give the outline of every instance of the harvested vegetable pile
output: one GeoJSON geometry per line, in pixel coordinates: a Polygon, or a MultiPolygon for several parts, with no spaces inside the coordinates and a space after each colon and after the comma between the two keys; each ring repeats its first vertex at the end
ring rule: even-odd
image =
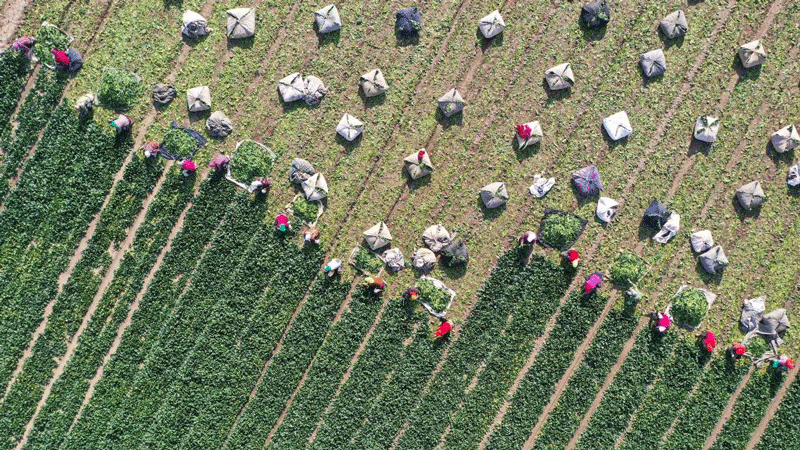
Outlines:
{"type": "Polygon", "coordinates": [[[316,220],[319,208],[317,204],[313,202],[310,202],[301,196],[299,196],[292,202],[292,210],[295,217],[300,220],[309,223],[313,222],[316,220]]]}
{"type": "Polygon", "coordinates": [[[450,294],[446,291],[438,288],[429,280],[421,279],[417,281],[417,286],[420,291],[420,301],[427,304],[435,311],[440,312],[446,309],[451,298],[450,294]]]}
{"type": "Polygon", "coordinates": [[[266,177],[270,174],[273,163],[273,156],[267,149],[256,142],[249,140],[244,140],[235,151],[231,160],[231,176],[238,181],[248,184],[255,178],[266,177]]]}
{"type": "Polygon", "coordinates": [[[705,294],[701,291],[696,289],[685,289],[674,298],[672,303],[671,312],[673,318],[677,324],[686,324],[693,327],[699,325],[708,310],[708,305],[705,294]]]}
{"type": "Polygon", "coordinates": [[[168,152],[174,155],[186,156],[193,155],[198,146],[197,140],[186,132],[178,128],[171,128],[164,134],[163,143],[167,151],[168,152]]]}
{"type": "Polygon", "coordinates": [[[541,232],[542,241],[552,247],[563,250],[573,242],[580,236],[582,226],[580,221],[577,217],[567,214],[555,213],[550,215],[544,220],[541,232]]]}
{"type": "Polygon", "coordinates": [[[125,70],[113,68],[108,68],[103,71],[98,92],[98,97],[102,105],[114,110],[127,110],[136,102],[141,92],[139,78],[134,74],[125,70]]]}
{"type": "Polygon", "coordinates": [[[53,57],[50,51],[54,49],[64,51],[66,51],[71,39],[64,33],[55,27],[51,26],[42,26],[39,31],[36,37],[36,42],[34,46],[34,55],[41,61],[52,65],[53,57]]]}
{"type": "Polygon", "coordinates": [[[367,272],[377,274],[383,267],[383,262],[376,256],[364,248],[359,248],[353,257],[353,262],[355,266],[367,272]]]}
{"type": "Polygon", "coordinates": [[[610,276],[613,283],[619,285],[626,286],[630,283],[636,283],[646,271],[646,267],[644,261],[633,252],[626,250],[618,256],[610,270],[610,276]]]}

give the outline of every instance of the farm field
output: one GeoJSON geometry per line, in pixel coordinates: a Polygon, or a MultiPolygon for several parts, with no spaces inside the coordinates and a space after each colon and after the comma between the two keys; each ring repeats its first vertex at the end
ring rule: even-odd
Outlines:
{"type": "Polygon", "coordinates": [[[581,4],[576,2],[443,0],[418,2],[423,24],[416,39],[395,33],[395,12],[410,4],[367,0],[337,4],[343,27],[330,35],[315,32],[314,11],[325,5],[302,1],[162,0],[2,0],[0,32],[0,422],[0,449],[596,449],[800,449],[796,439],[800,390],[795,375],[725,357],[725,349],[745,336],[738,327],[743,300],[764,296],[767,312],[785,307],[791,324],[780,353],[800,357],[795,321],[800,319],[800,189],[784,182],[797,151],[778,154],[768,143],[775,130],[800,122],[800,3],[787,0],[674,1],[613,0],[609,25],[597,31],[579,23],[581,4]],[[346,262],[366,230],[382,220],[409,263],[425,229],[439,223],[468,246],[469,263],[451,268],[440,259],[430,274],[457,293],[446,313],[454,328],[444,337],[433,336],[439,321],[403,294],[422,274],[409,265],[397,273],[381,270],[388,287],[378,295],[363,285],[366,275],[346,262]],[[303,224],[290,213],[294,232],[276,233],[273,220],[302,192],[286,178],[293,158],[306,158],[325,177],[329,188],[320,219],[321,245],[303,243],[303,224]],[[673,327],[662,337],[653,332],[646,313],[666,308],[682,284],[718,294],[701,327],[715,331],[720,345],[710,354],[697,345],[697,333],[673,327]],[[108,67],[130,70],[142,80],[129,109],[133,130],[116,136],[108,125],[120,112],[99,106],[87,122],[77,118],[74,100],[97,89],[108,67]],[[268,195],[251,194],[208,166],[214,155],[232,155],[239,140],[261,141],[275,153],[268,195]],[[10,46],[21,35],[37,36],[44,20],[68,32],[85,63],[73,78],[29,61],[10,46]],[[577,271],[566,267],[557,249],[518,246],[520,234],[538,230],[547,208],[564,211],[588,221],[574,246],[582,256],[577,271]],[[143,155],[144,144],[161,141],[174,124],[199,130],[208,140],[193,157],[198,171],[184,175],[180,162],[143,155]],[[569,175],[588,164],[598,167],[606,195],[621,205],[608,225],[595,218],[596,198],[579,198],[569,175]],[[607,279],[612,265],[624,249],[642,257],[647,271],[636,283],[644,298],[634,309],[625,306],[625,289],[607,279]],[[319,104],[283,103],[275,83],[293,72],[319,77],[329,90],[319,104]],[[721,275],[707,275],[689,246],[689,234],[708,228],[731,262],[721,275]],[[667,245],[656,242],[640,218],[654,198],[681,215],[680,231],[667,245]],[[226,38],[226,11],[239,6],[256,9],[256,36],[238,41],[226,38]],[[760,181],[768,201],[754,214],[742,210],[734,192],[754,179],[760,181]],[[436,167],[431,175],[411,181],[403,169],[403,158],[424,148],[436,167]],[[569,90],[549,91],[542,75],[548,68],[569,61],[576,79],[569,90]],[[613,142],[601,126],[603,118],[623,109],[631,119],[632,136],[613,142]],[[184,10],[198,11],[215,31],[195,41],[180,34],[184,10]],[[720,117],[721,128],[714,145],[702,145],[691,137],[697,116],[720,117]],[[765,64],[745,70],[736,53],[740,45],[760,38],[768,55],[765,64]],[[668,39],[658,29],[659,20],[679,8],[690,24],[685,38],[668,39]],[[384,95],[366,98],[358,84],[361,74],[380,67],[390,87],[384,95]],[[542,142],[520,150],[513,143],[517,123],[541,122],[542,142]],[[638,56],[662,48],[668,65],[664,76],[645,78],[638,56]],[[482,186],[504,181],[510,200],[499,208],[486,209],[479,197],[482,186]],[[184,92],[205,84],[211,91],[211,111],[189,114],[184,92]],[[500,35],[484,40],[477,28],[478,19],[497,8],[507,25],[500,35]],[[456,87],[467,103],[462,113],[446,118],[437,107],[437,98],[456,87]],[[211,137],[204,122],[217,109],[230,117],[234,129],[228,137],[211,137]],[[344,112],[364,121],[364,133],[351,143],[335,133],[344,112]],[[154,105],[150,88],[161,81],[175,86],[178,96],[166,106],[154,105]],[[557,181],[543,199],[530,195],[527,188],[539,172],[557,181]],[[581,296],[583,281],[596,270],[607,276],[596,296],[581,296]],[[329,278],[322,270],[333,257],[345,261],[340,274],[329,278]]]}

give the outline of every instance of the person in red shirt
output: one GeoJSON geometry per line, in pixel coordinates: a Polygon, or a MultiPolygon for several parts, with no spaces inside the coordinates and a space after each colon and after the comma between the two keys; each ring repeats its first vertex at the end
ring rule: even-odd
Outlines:
{"type": "Polygon", "coordinates": [[[69,67],[70,59],[66,52],[55,49],[52,49],[51,52],[54,56],[54,60],[56,64],[57,68],[65,70],[69,67]]]}
{"type": "Polygon", "coordinates": [[[583,295],[588,297],[594,294],[601,286],[603,274],[599,272],[595,272],[589,276],[586,280],[584,284],[583,291],[583,295]]]}
{"type": "Polygon", "coordinates": [[[711,331],[707,331],[701,335],[702,343],[705,349],[709,353],[713,351],[717,344],[716,335],[711,331]]]}
{"type": "Polygon", "coordinates": [[[671,326],[671,318],[666,314],[659,311],[652,311],[650,314],[651,320],[655,322],[655,331],[662,335],[666,333],[667,329],[671,326]]]}
{"type": "Polygon", "coordinates": [[[181,164],[182,172],[183,170],[183,175],[188,177],[189,175],[193,174],[196,170],[196,164],[194,161],[190,160],[184,160],[181,164]]]}
{"type": "Polygon", "coordinates": [[[577,268],[580,262],[580,256],[578,252],[574,249],[570,249],[562,254],[573,268],[577,268]]]}
{"type": "Polygon", "coordinates": [[[372,290],[376,294],[381,292],[385,287],[385,282],[383,278],[378,276],[367,276],[364,281],[368,288],[372,290]]]}
{"type": "Polygon", "coordinates": [[[738,359],[745,355],[747,351],[746,347],[741,343],[737,342],[732,345],[728,350],[729,356],[733,358],[738,359]]]}
{"type": "Polygon", "coordinates": [[[452,328],[452,324],[449,320],[441,319],[442,321],[441,325],[438,328],[435,334],[436,337],[441,337],[446,335],[450,332],[452,328]]]}
{"type": "Polygon", "coordinates": [[[291,230],[291,225],[286,214],[280,214],[276,216],[275,223],[276,230],[284,233],[291,230]]]}

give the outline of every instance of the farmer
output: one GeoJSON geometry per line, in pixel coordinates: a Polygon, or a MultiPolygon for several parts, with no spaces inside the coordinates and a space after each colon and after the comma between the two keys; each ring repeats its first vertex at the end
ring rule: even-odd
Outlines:
{"type": "Polygon", "coordinates": [[[224,155],[217,155],[210,161],[209,166],[217,172],[226,172],[228,168],[230,162],[230,158],[224,155]]]}
{"type": "Polygon", "coordinates": [[[321,240],[321,235],[318,230],[314,228],[310,228],[304,232],[303,238],[306,243],[313,243],[319,245],[321,240]]]}
{"type": "Polygon", "coordinates": [[[160,149],[160,144],[156,142],[150,142],[146,143],[143,147],[145,157],[149,158],[158,156],[160,149]]]}
{"type": "Polygon", "coordinates": [[[117,135],[130,131],[133,122],[131,118],[125,115],[120,114],[117,118],[109,122],[109,125],[116,130],[117,135]]]}
{"type": "Polygon", "coordinates": [[[599,272],[596,272],[587,277],[583,289],[583,295],[588,297],[596,293],[596,292],[601,286],[603,274],[599,272]]]}
{"type": "Polygon", "coordinates": [[[419,298],[421,294],[418,288],[414,287],[410,287],[405,293],[404,296],[408,299],[412,300],[413,301],[417,301],[419,298]]]}
{"type": "Polygon", "coordinates": [[[196,164],[194,161],[190,160],[185,160],[181,162],[181,168],[185,177],[187,177],[194,173],[196,170],[196,164]]]}
{"type": "Polygon", "coordinates": [[[737,342],[732,345],[727,351],[728,355],[732,358],[739,359],[746,354],[747,350],[745,346],[741,343],[737,342]]]}
{"type": "Polygon", "coordinates": [[[340,272],[341,266],[342,266],[342,262],[340,259],[334,258],[324,267],[324,273],[330,277],[340,272]]]}
{"type": "Polygon", "coordinates": [[[265,178],[255,178],[249,187],[249,191],[258,194],[265,195],[269,192],[272,183],[269,179],[265,178]]]}
{"type": "Polygon", "coordinates": [[[364,279],[364,282],[368,288],[372,290],[376,294],[380,293],[385,287],[385,282],[383,278],[378,276],[369,276],[364,279]]]}
{"type": "Polygon", "coordinates": [[[90,93],[84,95],[77,100],[75,106],[81,120],[86,120],[93,115],[94,108],[94,104],[96,100],[95,96],[90,93]]]}
{"type": "Polygon", "coordinates": [[[519,241],[520,245],[527,246],[532,246],[536,241],[537,243],[538,238],[535,232],[531,231],[526,231],[519,239],[519,241]]]}
{"type": "Polygon", "coordinates": [[[32,59],[34,55],[33,51],[35,43],[35,39],[30,36],[22,36],[14,41],[12,47],[15,50],[23,52],[26,57],[30,60],[32,59]]]}
{"type": "Polygon", "coordinates": [[[276,230],[282,233],[287,233],[285,232],[291,231],[291,225],[288,219],[287,215],[282,213],[276,216],[275,223],[276,230]]]}
{"type": "Polygon", "coordinates": [[[654,321],[656,325],[654,330],[661,335],[663,335],[671,325],[671,318],[666,314],[660,311],[651,311],[650,316],[652,321],[654,321]]]}
{"type": "Polygon", "coordinates": [[[717,344],[716,336],[713,332],[709,330],[701,334],[700,337],[702,344],[706,351],[710,353],[713,351],[717,344]]]}
{"type": "Polygon", "coordinates": [[[580,262],[580,256],[578,252],[574,249],[569,249],[568,251],[561,253],[564,257],[569,263],[573,268],[577,268],[580,262]]]}
{"type": "Polygon", "coordinates": [[[440,318],[441,324],[437,329],[435,335],[437,337],[442,337],[446,335],[451,331],[452,327],[452,322],[443,318],[440,318]]]}
{"type": "Polygon", "coordinates": [[[785,355],[781,355],[779,358],[773,361],[773,368],[777,369],[783,372],[787,372],[790,370],[794,369],[794,364],[792,359],[785,355]]]}
{"type": "Polygon", "coordinates": [[[67,53],[63,51],[55,49],[52,49],[51,52],[54,56],[55,67],[57,71],[58,70],[66,72],[69,71],[70,59],[67,53]]]}

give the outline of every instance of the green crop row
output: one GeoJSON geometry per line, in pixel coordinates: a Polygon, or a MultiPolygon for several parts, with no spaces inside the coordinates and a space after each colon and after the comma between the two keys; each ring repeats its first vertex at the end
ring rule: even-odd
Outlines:
{"type": "MultiPolygon", "coordinates": [[[[10,297],[8,305],[17,314],[5,321],[3,330],[10,345],[2,347],[2,380],[7,381],[34,327],[41,319],[44,306],[55,294],[59,276],[64,269],[91,217],[99,208],[108,188],[121,152],[130,145],[124,140],[116,140],[105,132],[95,123],[79,124],[70,108],[63,105],[57,109],[45,131],[43,139],[26,175],[7,202],[0,221],[10,228],[4,230],[4,259],[16,254],[22,260],[10,268],[16,276],[6,284],[4,295],[10,297]],[[35,248],[25,253],[22,246],[28,240],[36,240],[35,248]]],[[[57,363],[56,358],[64,354],[69,337],[76,332],[100,279],[90,269],[76,274],[55,303],[47,327],[34,347],[32,357],[26,361],[22,371],[0,405],[0,427],[7,436],[20,436],[57,363]]]]}
{"type": "MultiPolygon", "coordinates": [[[[174,238],[171,251],[166,254],[160,268],[155,274],[114,356],[105,367],[104,375],[98,382],[93,396],[73,430],[66,436],[62,449],[106,448],[106,438],[120,440],[121,436],[109,437],[108,432],[117,413],[121,411],[135,380],[151,351],[159,342],[157,338],[163,327],[171,317],[171,313],[180,300],[184,300],[181,294],[187,285],[204,247],[212,241],[216,227],[225,220],[229,204],[234,198],[235,188],[220,177],[213,177],[201,184],[199,193],[193,200],[191,208],[187,211],[182,229],[174,238]]],[[[146,221],[141,227],[150,226],[146,221]]],[[[151,207],[157,206],[155,201],[151,207]]]]}
{"type": "MultiPolygon", "coordinates": [[[[37,76],[34,87],[21,106],[16,119],[19,125],[14,133],[3,133],[0,145],[4,153],[4,159],[2,169],[2,184],[0,184],[0,196],[6,195],[10,187],[9,180],[16,172],[28,152],[36,143],[39,133],[49,121],[66,85],[68,78],[64,75],[47,70],[41,70],[37,76]]],[[[72,145],[71,149],[77,152],[80,146],[72,145]]],[[[69,153],[65,147],[65,153],[69,153]]]]}
{"type": "MultiPolygon", "coordinates": [[[[114,279],[104,293],[86,329],[80,337],[75,353],[51,392],[47,402],[37,418],[27,448],[57,448],[65,436],[82,402],[82,398],[88,387],[88,380],[92,378],[115,338],[119,326],[125,318],[141,287],[147,274],[165,245],[170,231],[192,195],[194,185],[173,172],[165,181],[149,208],[144,221],[137,231],[132,248],[126,253],[114,275],[114,279]]],[[[164,166],[137,158],[128,164],[123,178],[118,184],[100,218],[96,232],[89,244],[83,258],[72,273],[78,276],[83,272],[96,270],[93,264],[107,261],[105,250],[112,243],[117,243],[125,236],[119,234],[118,229],[130,224],[141,206],[141,201],[153,187],[164,166]],[[93,255],[99,259],[92,260],[93,255]]],[[[100,264],[98,273],[104,273],[109,266],[100,264]]],[[[93,291],[88,291],[84,295],[93,295],[93,291]]],[[[76,286],[76,292],[80,291],[81,286],[76,286]]]]}
{"type": "Polygon", "coordinates": [[[674,332],[668,333],[662,337],[647,327],[640,332],[632,349],[610,386],[606,390],[601,403],[589,422],[588,426],[578,442],[577,448],[609,448],[624,430],[630,418],[646,393],[648,385],[658,376],[663,374],[663,363],[671,351],[678,337],[678,333],[674,332]]]}
{"type": "Polygon", "coordinates": [[[0,52],[0,135],[6,132],[7,128],[10,124],[10,118],[17,104],[28,74],[29,65],[27,60],[21,52],[7,50],[0,52]]]}
{"type": "Polygon", "coordinates": [[[541,430],[535,443],[534,449],[561,449],[565,448],[602,385],[605,378],[616,360],[626,341],[637,324],[637,320],[618,309],[612,309],[602,324],[579,366],[575,371],[555,406],[541,430]]]}
{"type": "MultiPolygon", "coordinates": [[[[182,369],[184,363],[207,324],[208,315],[221,296],[230,295],[226,287],[240,261],[240,252],[246,249],[263,220],[263,201],[253,201],[248,194],[240,192],[230,205],[210,247],[195,271],[187,288],[180,296],[180,301],[155,338],[156,342],[142,369],[134,377],[134,384],[125,401],[124,405],[110,421],[111,438],[121,437],[124,441],[108,445],[117,448],[127,448],[140,445],[150,426],[158,421],[155,415],[160,408],[182,369]]],[[[205,230],[199,233],[209,233],[205,230]]]]}
{"type": "Polygon", "coordinates": [[[533,426],[555,390],[555,385],[569,366],[578,347],[585,338],[589,330],[603,309],[608,299],[607,295],[595,295],[585,300],[579,293],[574,292],[562,308],[554,328],[520,385],[510,404],[501,424],[492,434],[486,448],[522,448],[529,435],[533,426]]]}
{"type": "Polygon", "coordinates": [[[525,264],[524,249],[518,248],[508,252],[500,258],[497,267],[480,292],[475,306],[441,370],[433,381],[429,392],[420,398],[418,408],[410,416],[409,428],[398,444],[398,448],[433,448],[438,444],[446,427],[452,424],[453,438],[448,437],[448,445],[452,442],[479,442],[492,420],[514,378],[524,363],[537,338],[543,333],[546,322],[556,310],[569,282],[569,278],[563,270],[544,257],[535,256],[529,264],[525,264]],[[478,385],[467,396],[463,395],[484,360],[486,368],[480,372],[478,385]],[[463,401],[464,407],[453,414],[453,407],[463,401]]]}
{"type": "Polygon", "coordinates": [[[641,404],[621,447],[625,449],[644,448],[656,448],[656,447],[678,413],[697,382],[711,354],[703,349],[692,339],[684,339],[677,346],[675,351],[665,366],[663,374],[648,393],[645,399],[641,404]]]}
{"type": "Polygon", "coordinates": [[[743,361],[736,363],[727,358],[718,358],[713,360],[704,374],[695,392],[689,397],[670,434],[658,447],[665,449],[678,449],[689,450],[701,448],[718,420],[730,397],[743,377],[749,366],[743,361]]]}
{"type": "MultiPolygon", "coordinates": [[[[229,376],[227,380],[230,389],[226,389],[219,405],[215,408],[204,411],[187,433],[181,444],[181,448],[217,448],[221,447],[235,421],[236,417],[256,382],[264,363],[269,360],[274,349],[301,297],[307,290],[301,286],[289,286],[289,294],[284,290],[274,292],[271,288],[250,318],[252,326],[243,340],[243,344],[236,349],[235,356],[247,359],[247,366],[241,368],[241,375],[229,376]]],[[[316,279],[308,292],[308,300],[335,309],[328,315],[317,319],[330,321],[336,308],[344,299],[349,289],[349,283],[343,283],[326,277],[316,279]]],[[[278,272],[270,282],[270,286],[277,286],[286,274],[278,272]]],[[[298,272],[296,264],[283,270],[298,272]]],[[[304,270],[305,275],[314,275],[314,271],[304,270]]],[[[313,264],[320,265],[316,261],[305,264],[309,268],[313,264]]],[[[302,257],[315,256],[316,252],[302,257]]],[[[302,261],[296,257],[294,261],[302,261]]]]}
{"type": "Polygon", "coordinates": [[[349,308],[337,323],[331,326],[331,319],[339,306],[326,296],[309,298],[288,335],[280,352],[276,354],[255,395],[234,427],[224,448],[235,449],[259,449],[263,447],[271,427],[275,424],[287,401],[315,354],[317,358],[307,380],[313,386],[319,383],[325,391],[318,394],[327,400],[331,397],[365,332],[373,322],[382,303],[361,286],[352,295],[349,308]],[[327,373],[325,368],[330,368],[335,372],[327,373]],[[336,364],[345,364],[343,369],[336,364]],[[326,339],[325,334],[331,327],[326,339]]]}
{"type": "Polygon", "coordinates": [[[731,415],[726,422],[711,448],[712,450],[735,449],[740,449],[745,447],[767,409],[772,399],[783,383],[785,378],[784,374],[778,371],[768,370],[755,373],[744,387],[736,401],[731,415]]]}
{"type": "Polygon", "coordinates": [[[797,419],[800,415],[800,383],[795,381],[788,389],[775,415],[768,425],[760,441],[756,447],[757,450],[783,450],[800,448],[796,439],[794,439],[800,431],[800,423],[797,419]]]}
{"type": "MultiPolygon", "coordinates": [[[[344,448],[362,423],[370,405],[369,399],[380,387],[402,358],[403,340],[411,334],[414,323],[429,330],[424,313],[414,313],[412,304],[398,299],[392,299],[346,383],[336,398],[317,433],[312,447],[325,449],[332,448],[344,448]]],[[[340,382],[333,378],[322,387],[311,375],[318,376],[313,367],[309,379],[304,387],[305,401],[301,403],[299,394],[272,442],[271,448],[277,449],[302,447],[340,382]]],[[[344,373],[350,362],[350,358],[334,358],[338,352],[323,347],[315,363],[317,370],[332,374],[344,373]]],[[[353,332],[352,339],[356,345],[363,334],[353,332]]]]}
{"type": "MultiPolygon", "coordinates": [[[[305,294],[313,276],[321,263],[322,257],[318,250],[305,251],[272,233],[271,226],[262,222],[262,227],[257,233],[247,251],[239,255],[239,262],[228,284],[204,295],[218,296],[217,302],[208,313],[205,330],[197,337],[176,379],[171,385],[160,409],[153,419],[153,425],[144,439],[148,448],[212,448],[220,446],[226,430],[240,409],[243,401],[251,390],[264,358],[256,351],[266,343],[250,334],[260,330],[261,313],[265,306],[278,305],[282,316],[288,317],[305,294]]],[[[280,336],[280,327],[270,334],[274,344],[280,336]]]]}
{"type": "Polygon", "coordinates": [[[392,374],[391,379],[385,382],[368,397],[362,400],[371,402],[360,429],[352,438],[352,444],[344,447],[356,449],[377,448],[390,448],[394,438],[405,420],[416,404],[422,390],[441,356],[442,352],[448,341],[444,339],[430,339],[430,330],[426,317],[417,329],[412,342],[404,352],[401,360],[392,374]]]}

